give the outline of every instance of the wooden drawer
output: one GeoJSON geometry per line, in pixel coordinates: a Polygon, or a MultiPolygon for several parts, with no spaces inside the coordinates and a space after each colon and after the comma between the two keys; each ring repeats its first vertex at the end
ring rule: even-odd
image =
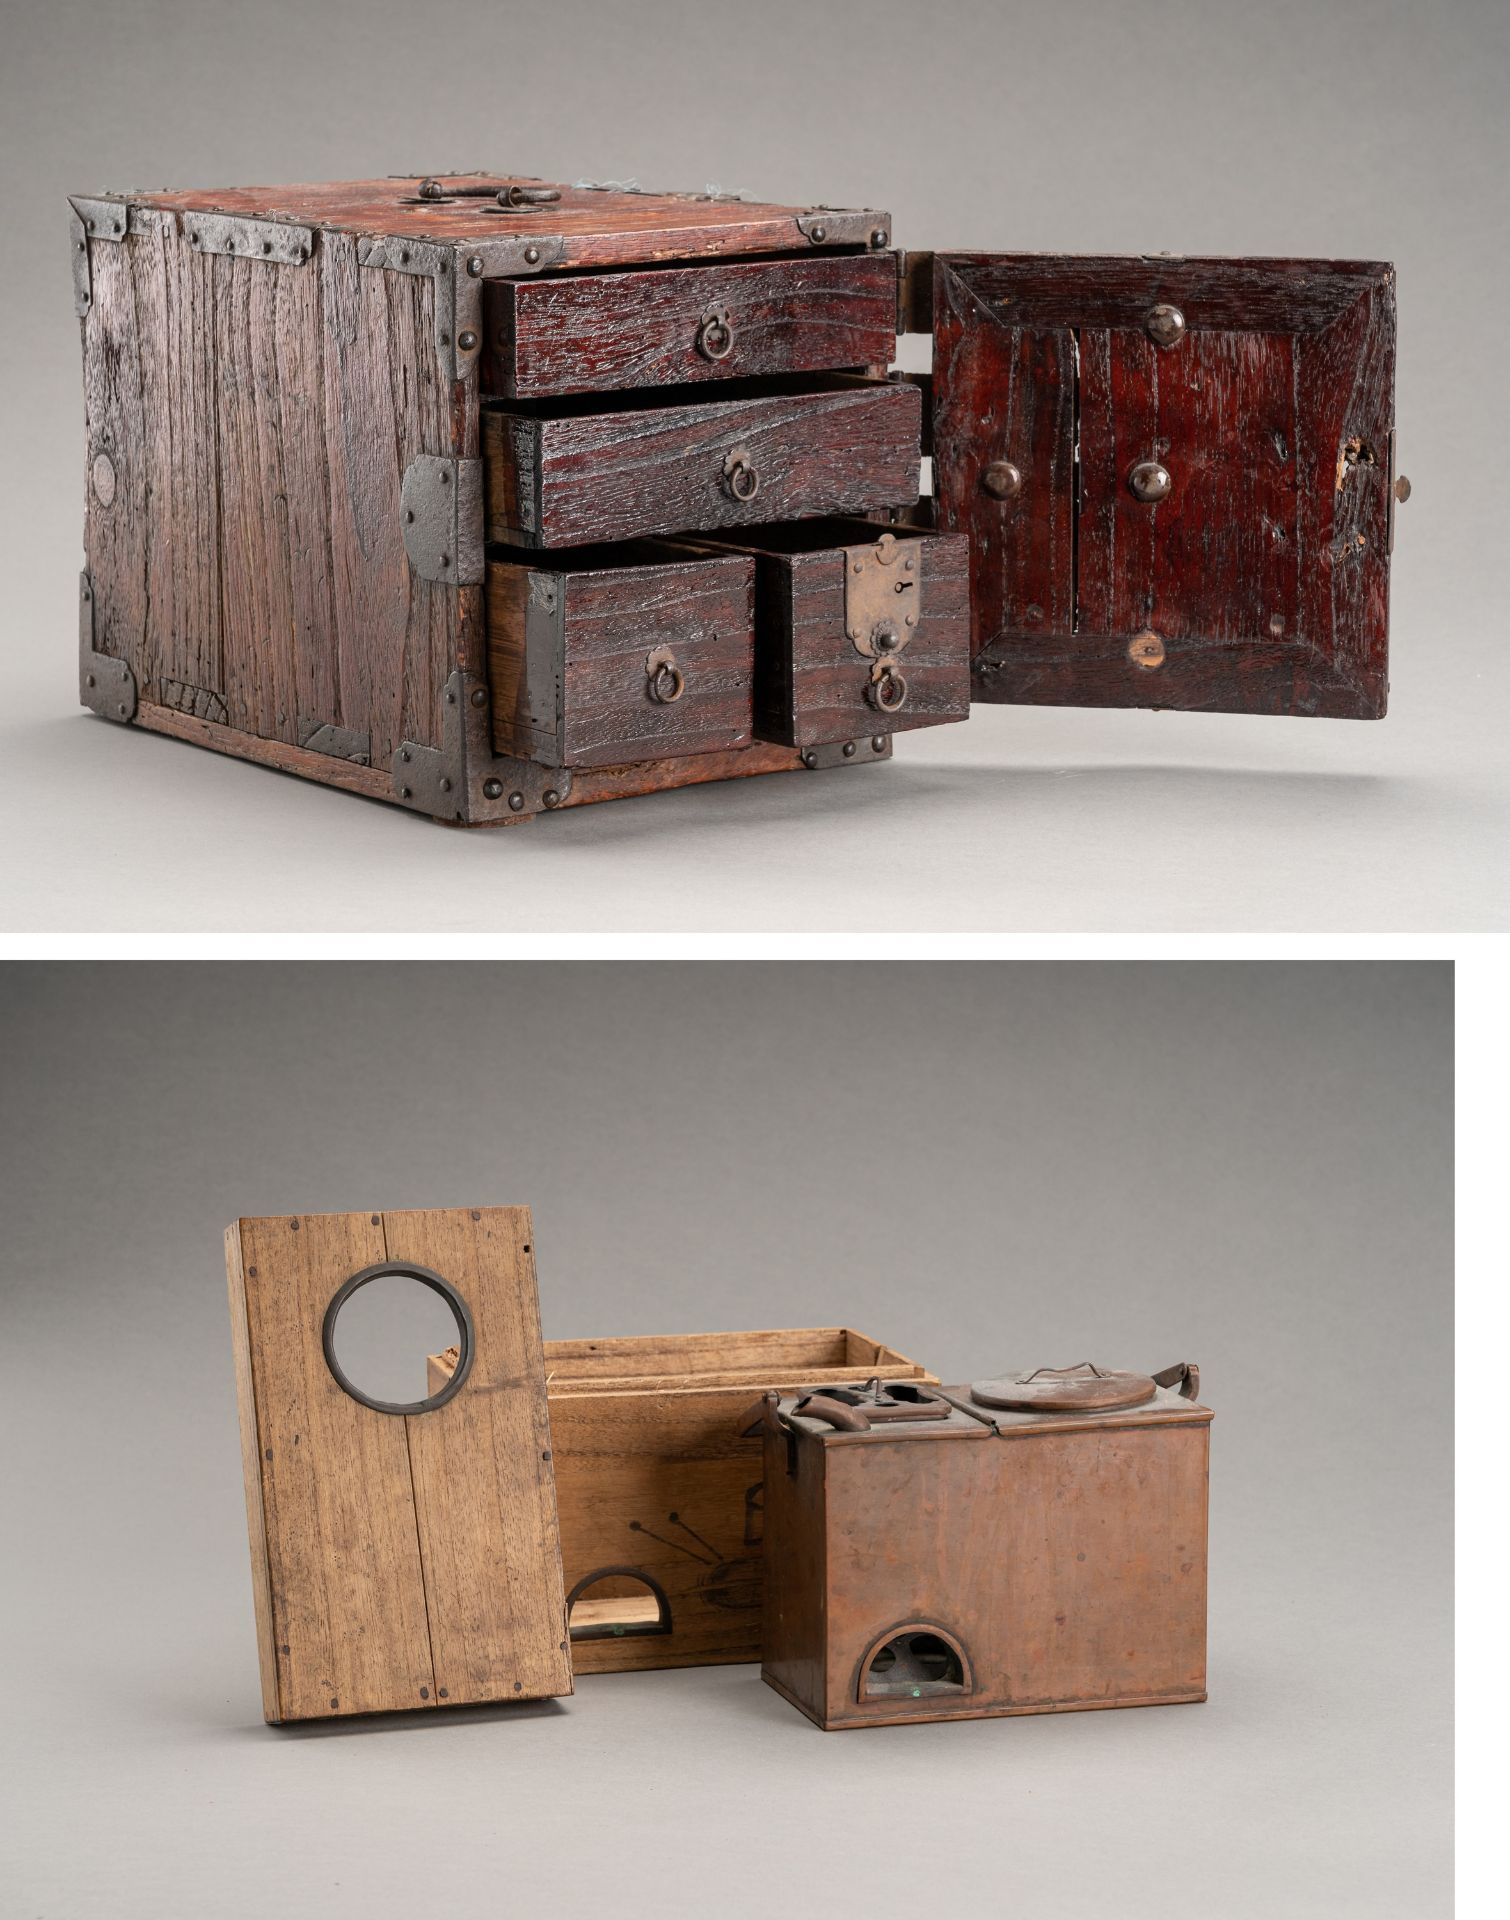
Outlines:
{"type": "Polygon", "coordinates": [[[734,554],[689,557],[685,551],[649,542],[609,549],[578,549],[535,564],[522,555],[492,559],[488,565],[487,603],[494,751],[563,767],[615,766],[634,761],[729,750],[749,744],[753,730],[754,559],[734,554]]]}
{"type": "Polygon", "coordinates": [[[969,542],[965,537],[862,522],[819,519],[757,528],[746,534],[693,543],[711,550],[753,552],[757,559],[755,699],[755,732],[760,739],[801,747],[967,719],[971,697],[970,652],[969,542]]]}
{"type": "Polygon", "coordinates": [[[487,488],[487,537],[494,542],[535,547],[636,539],[647,535],[748,524],[809,514],[870,511],[916,501],[920,474],[921,395],[911,384],[832,377],[789,382],[778,392],[758,382],[690,405],[668,403],[664,388],[651,395],[561,402],[548,409],[491,405],[482,416],[487,488]]]}
{"type": "Polygon", "coordinates": [[[484,388],[489,393],[518,398],[649,387],[733,378],[887,366],[895,353],[896,256],[883,254],[708,265],[488,282],[485,291],[484,388]]]}
{"type": "MultiPolygon", "coordinates": [[[[545,1366],[573,1668],[578,1673],[756,1661],[761,1651],[763,1491],[761,1443],[744,1435],[745,1417],[765,1391],[864,1383],[872,1375],[932,1382],[936,1377],[885,1344],[850,1329],[826,1328],[545,1343],[545,1366]]],[[[450,1377],[455,1349],[429,1362],[429,1391],[438,1392],[450,1377]]]]}

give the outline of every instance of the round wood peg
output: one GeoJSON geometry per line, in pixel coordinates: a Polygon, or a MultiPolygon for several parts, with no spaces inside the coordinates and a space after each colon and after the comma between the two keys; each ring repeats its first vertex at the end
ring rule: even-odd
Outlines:
{"type": "Polygon", "coordinates": [[[1167,497],[1172,487],[1172,479],[1168,469],[1159,462],[1150,460],[1138,463],[1131,471],[1128,478],[1129,487],[1136,498],[1146,503],[1155,503],[1167,497]]]}
{"type": "Polygon", "coordinates": [[[997,499],[1007,499],[1015,497],[1022,487],[1023,477],[1019,468],[1013,463],[1006,461],[993,461],[984,468],[980,482],[985,490],[997,499]]]}
{"type": "Polygon", "coordinates": [[[1128,648],[1128,657],[1133,664],[1141,669],[1153,671],[1163,666],[1166,656],[1166,649],[1161,637],[1150,628],[1135,635],[1128,648]]]}

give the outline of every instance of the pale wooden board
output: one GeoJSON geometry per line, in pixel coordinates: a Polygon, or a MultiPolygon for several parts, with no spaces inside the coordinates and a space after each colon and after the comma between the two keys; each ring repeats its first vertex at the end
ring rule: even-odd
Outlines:
{"type": "Polygon", "coordinates": [[[470,1377],[457,1397],[437,1410],[405,1418],[413,1473],[415,1509],[429,1605],[436,1688],[441,1699],[539,1698],[572,1692],[529,1211],[524,1208],[388,1213],[383,1216],[388,1259],[417,1261],[445,1275],[472,1307],[477,1344],[470,1377]]]}
{"type": "Polygon", "coordinates": [[[570,1692],[571,1688],[527,1209],[473,1213],[305,1216],[241,1221],[227,1233],[228,1256],[265,1713],[283,1720],[570,1692]],[[475,1370],[456,1397],[442,1408],[411,1416],[378,1412],[345,1393],[326,1367],[321,1340],[323,1317],[338,1286],[360,1269],[387,1259],[411,1260],[442,1273],[469,1305],[476,1334],[475,1370]]]}
{"type": "MultiPolygon", "coordinates": [[[[571,1641],[571,1660],[578,1674],[756,1660],[761,1654],[762,1455],[760,1441],[741,1437],[766,1391],[863,1382],[874,1374],[933,1382],[936,1376],[871,1337],[842,1327],[547,1342],[544,1351],[566,1591],[607,1567],[638,1569],[660,1584],[671,1608],[671,1632],[571,1641]]],[[[429,1356],[428,1377],[432,1394],[450,1377],[455,1353],[429,1356]]],[[[613,1624],[589,1603],[576,1624],[613,1624]]]]}

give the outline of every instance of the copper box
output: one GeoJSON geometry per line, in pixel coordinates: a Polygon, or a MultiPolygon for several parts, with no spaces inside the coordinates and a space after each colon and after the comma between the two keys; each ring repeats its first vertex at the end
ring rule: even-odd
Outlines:
{"type": "Polygon", "coordinates": [[[1203,1700],[1206,1688],[1207,1467],[1210,1411],[1194,1401],[1199,1375],[1187,1365],[1151,1377],[1107,1371],[1087,1365],[932,1391],[914,1381],[767,1398],[765,1423],[767,1579],[763,1678],[823,1728],[1203,1700]]]}

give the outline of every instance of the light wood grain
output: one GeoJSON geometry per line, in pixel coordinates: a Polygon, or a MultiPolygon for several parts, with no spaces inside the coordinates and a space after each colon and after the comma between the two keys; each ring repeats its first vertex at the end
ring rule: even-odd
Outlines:
{"type": "Polygon", "coordinates": [[[527,1209],[459,1214],[334,1215],[242,1220],[227,1232],[227,1253],[265,1714],[274,1721],[570,1692],[559,1564],[527,1209]],[[352,1274],[392,1257],[441,1271],[469,1306],[477,1336],[475,1372],[447,1405],[415,1416],[378,1411],[346,1393],[326,1366],[321,1335],[329,1301],[352,1274]]]}

